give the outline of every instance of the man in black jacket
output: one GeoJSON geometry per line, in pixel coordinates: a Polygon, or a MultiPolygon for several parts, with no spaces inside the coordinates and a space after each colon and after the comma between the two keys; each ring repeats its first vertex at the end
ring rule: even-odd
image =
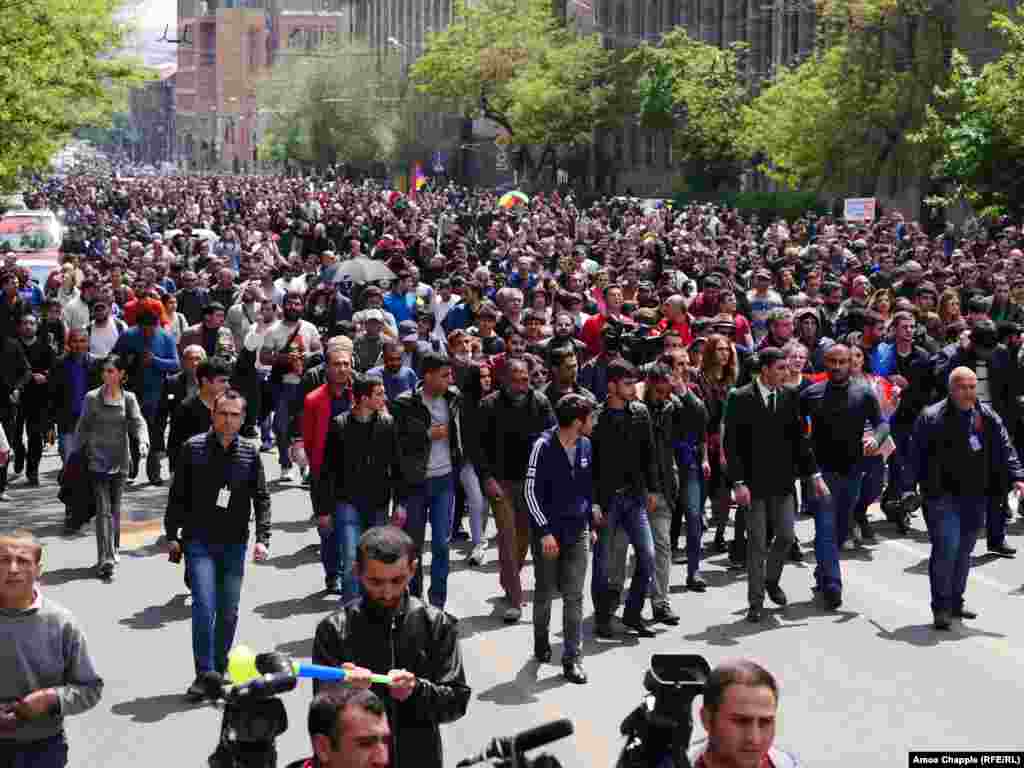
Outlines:
{"type": "Polygon", "coordinates": [[[102,383],[96,365],[97,359],[88,352],[89,341],[86,329],[73,328],[67,333],[67,352],[56,360],[49,376],[51,419],[57,429],[62,462],[66,462],[74,449],[74,433],[83,408],[85,394],[102,383]]]}
{"type": "Polygon", "coordinates": [[[25,314],[18,325],[20,343],[24,351],[30,370],[23,394],[13,434],[7,433],[14,452],[14,475],[20,474],[24,467],[26,473],[27,486],[39,487],[39,469],[50,412],[48,379],[54,363],[55,356],[49,341],[38,333],[38,320],[33,314],[25,314]],[[27,435],[27,450],[24,439],[27,435]]]}
{"type": "Polygon", "coordinates": [[[319,527],[323,532],[333,528],[334,538],[325,537],[323,544],[334,543],[337,549],[333,558],[325,558],[325,563],[336,564],[333,578],[339,582],[328,587],[340,591],[344,604],[359,596],[359,586],[355,566],[358,542],[363,531],[386,522],[388,507],[400,475],[399,450],[393,419],[386,411],[387,400],[382,381],[377,377],[355,374],[352,385],[352,409],[334,417],[329,424],[323,458],[315,487],[319,527]]]}
{"type": "Polygon", "coordinates": [[[232,368],[231,364],[222,358],[216,357],[201,361],[196,369],[196,376],[199,386],[198,391],[184,399],[173,412],[170,432],[167,442],[170,471],[175,471],[184,443],[192,437],[207,432],[212,425],[212,411],[216,399],[228,389],[232,368]]]}
{"type": "Polygon", "coordinates": [[[615,543],[616,534],[623,532],[636,553],[636,567],[625,604],[622,624],[643,637],[654,637],[641,616],[654,568],[654,544],[649,517],[657,509],[658,495],[663,492],[654,446],[650,415],[645,405],[637,401],[636,385],[639,376],[635,366],[621,359],[613,359],[608,366],[608,397],[606,405],[598,412],[592,434],[595,493],[594,518],[599,530],[593,553],[592,592],[595,614],[595,633],[602,637],[611,637],[617,632],[611,620],[619,599],[609,584],[620,586],[625,582],[625,547],[615,543]]]}
{"type": "MultiPolygon", "coordinates": [[[[5,362],[0,368],[0,421],[6,434],[10,436],[14,434],[18,410],[24,390],[31,375],[31,371],[21,343],[12,337],[0,336],[0,358],[5,362]]],[[[6,489],[7,488],[9,462],[0,466],[0,501],[7,501],[6,489]]]]}
{"type": "Polygon", "coordinates": [[[213,409],[213,429],[190,439],[180,454],[165,513],[165,527],[170,559],[177,564],[185,554],[193,591],[192,618],[193,653],[197,677],[186,694],[192,701],[205,698],[224,674],[237,623],[250,519],[255,516],[254,561],[263,561],[268,557],[271,526],[271,508],[260,453],[250,442],[239,439],[238,433],[244,421],[245,401],[235,390],[228,390],[216,399],[213,409]]]}
{"type": "Polygon", "coordinates": [[[443,752],[439,725],[456,721],[465,714],[472,692],[466,684],[455,620],[442,611],[427,605],[406,591],[417,567],[414,541],[395,527],[378,527],[368,530],[358,542],[358,573],[364,596],[322,620],[316,628],[313,649],[313,663],[346,669],[345,682],[328,684],[314,681],[314,692],[337,684],[373,689],[386,703],[391,735],[390,768],[443,768],[443,752]],[[391,685],[371,684],[370,673],[388,673],[391,685]]]}
{"type": "Polygon", "coordinates": [[[804,430],[797,392],[782,385],[787,369],[787,355],[777,347],[767,347],[759,351],[760,373],[753,383],[732,391],[727,399],[723,448],[728,460],[727,468],[737,504],[747,506],[748,621],[756,623],[762,621],[765,590],[776,605],[785,605],[786,599],[779,584],[784,563],[794,541],[795,503],[795,482],[798,477],[813,476],[815,494],[824,495],[828,490],[817,468],[812,449],[804,430]],[[771,549],[767,550],[767,523],[770,518],[775,535],[771,549]]]}
{"type": "MultiPolygon", "coordinates": [[[[446,602],[450,554],[451,521],[454,506],[455,484],[463,459],[461,427],[461,394],[452,384],[452,364],[445,355],[430,351],[423,359],[423,381],[416,390],[403,392],[391,405],[401,452],[400,496],[405,510],[404,526],[418,548],[423,549],[427,520],[430,524],[432,553],[429,598],[431,605],[443,609],[446,602]]],[[[417,560],[415,577],[412,582],[412,593],[420,597],[423,591],[422,566],[417,560]]]]}
{"type": "Polygon", "coordinates": [[[524,601],[520,574],[530,545],[530,530],[529,515],[524,494],[524,486],[530,451],[538,437],[556,424],[553,408],[545,396],[530,386],[529,369],[525,359],[507,359],[505,380],[500,390],[485,397],[480,405],[480,480],[486,494],[491,499],[498,536],[500,580],[508,604],[503,617],[507,623],[519,622],[524,601]]]}

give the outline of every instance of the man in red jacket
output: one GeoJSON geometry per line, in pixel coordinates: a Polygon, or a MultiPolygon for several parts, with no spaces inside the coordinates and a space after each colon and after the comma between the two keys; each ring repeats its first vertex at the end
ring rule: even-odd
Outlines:
{"type": "Polygon", "coordinates": [[[603,330],[609,319],[633,326],[633,322],[629,317],[622,314],[622,309],[624,301],[622,287],[614,283],[605,289],[605,296],[606,308],[599,314],[590,317],[584,324],[581,331],[581,339],[586,345],[590,357],[595,358],[600,356],[604,349],[603,330]]]}
{"type": "MultiPolygon", "coordinates": [[[[326,383],[315,389],[306,396],[302,416],[302,431],[303,445],[310,467],[310,491],[315,514],[317,513],[318,483],[320,476],[329,425],[333,418],[350,410],[352,406],[352,382],[353,360],[350,346],[329,343],[326,354],[326,383]]],[[[326,589],[341,594],[340,576],[338,572],[336,532],[333,527],[319,527],[318,531],[321,538],[321,558],[325,571],[326,589]]]]}

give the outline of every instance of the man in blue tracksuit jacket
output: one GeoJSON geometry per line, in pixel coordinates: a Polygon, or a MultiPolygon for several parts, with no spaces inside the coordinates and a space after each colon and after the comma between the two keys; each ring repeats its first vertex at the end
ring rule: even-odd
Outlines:
{"type": "Polygon", "coordinates": [[[563,596],[564,647],[562,661],[564,677],[571,682],[582,684],[588,681],[580,660],[581,646],[583,586],[588,562],[593,487],[591,434],[596,403],[585,395],[567,394],[560,399],[555,407],[558,425],[547,430],[536,440],[531,450],[524,487],[524,491],[531,522],[531,547],[535,570],[534,616],[534,649],[537,660],[545,664],[552,657],[548,637],[552,596],[557,588],[563,596]]]}
{"type": "MultiPolygon", "coordinates": [[[[147,309],[142,311],[138,318],[138,326],[130,329],[120,336],[113,351],[128,361],[129,378],[128,386],[136,395],[150,434],[151,448],[147,458],[147,475],[151,483],[161,484],[161,458],[165,449],[163,430],[157,428],[157,416],[165,379],[181,369],[176,345],[172,336],[158,325],[158,318],[147,309]]],[[[133,449],[134,473],[138,471],[138,459],[133,449]]]]}

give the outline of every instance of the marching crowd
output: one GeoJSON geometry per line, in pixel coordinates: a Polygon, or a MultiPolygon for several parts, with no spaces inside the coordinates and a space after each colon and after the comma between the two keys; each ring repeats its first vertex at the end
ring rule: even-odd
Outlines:
{"type": "MultiPolygon", "coordinates": [[[[796,221],[762,221],[719,206],[650,207],[623,197],[583,207],[555,192],[506,209],[491,192],[425,188],[408,197],[342,181],[251,177],[102,180],[81,177],[43,183],[28,195],[31,207],[61,210],[68,229],[59,265],[41,286],[7,253],[0,279],[0,417],[12,458],[0,471],[0,494],[21,476],[36,487],[44,441],[59,440],[69,529],[95,516],[98,577],[112,580],[118,563],[120,507],[124,483],[171,479],[165,518],[170,557],[184,562],[193,597],[194,699],[208,695],[210,677],[224,674],[237,618],[251,517],[255,519],[254,559],[269,557],[271,504],[260,452],[276,451],[279,482],[308,484],[327,589],[340,595],[345,608],[318,627],[313,661],[343,664],[347,625],[368,621],[357,606],[384,591],[393,611],[412,600],[443,635],[452,544],[468,540],[468,562],[484,564],[493,517],[505,622],[520,622],[525,604],[521,570],[532,554],[534,655],[548,663],[551,599],[561,593],[566,637],[561,662],[567,680],[586,683],[580,646],[588,565],[597,636],[652,635],[650,623],[679,624],[669,598],[671,581],[702,594],[701,560],[707,550],[729,553],[730,568],[748,574],[748,621],[763,621],[765,600],[786,605],[779,579],[785,563],[815,553],[815,588],[826,611],[842,605],[841,550],[871,545],[882,520],[905,536],[920,508],[931,540],[930,601],[936,631],[977,615],[963,601],[971,553],[982,530],[990,553],[1013,558],[1006,536],[1010,491],[1024,492],[1021,349],[1024,314],[1024,231],[1005,219],[930,235],[895,211],[865,223],[809,214],[796,221]],[[367,552],[385,565],[408,561],[409,599],[367,581],[367,552]],[[814,517],[814,544],[795,539],[794,522],[801,513],[814,517]],[[422,570],[429,525],[429,578],[422,570]]],[[[439,717],[459,717],[468,697],[455,644],[446,650],[439,717]]],[[[394,686],[416,691],[415,671],[394,686]]]]}

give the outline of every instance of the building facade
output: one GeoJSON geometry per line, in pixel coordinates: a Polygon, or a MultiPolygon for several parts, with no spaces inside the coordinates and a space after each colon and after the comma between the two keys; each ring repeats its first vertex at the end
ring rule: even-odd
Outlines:
{"type": "Polygon", "coordinates": [[[158,166],[165,162],[174,162],[176,149],[175,132],[175,117],[176,65],[170,64],[159,68],[159,78],[136,88],[130,88],[128,98],[130,123],[139,138],[136,151],[136,162],[158,166]]]}

